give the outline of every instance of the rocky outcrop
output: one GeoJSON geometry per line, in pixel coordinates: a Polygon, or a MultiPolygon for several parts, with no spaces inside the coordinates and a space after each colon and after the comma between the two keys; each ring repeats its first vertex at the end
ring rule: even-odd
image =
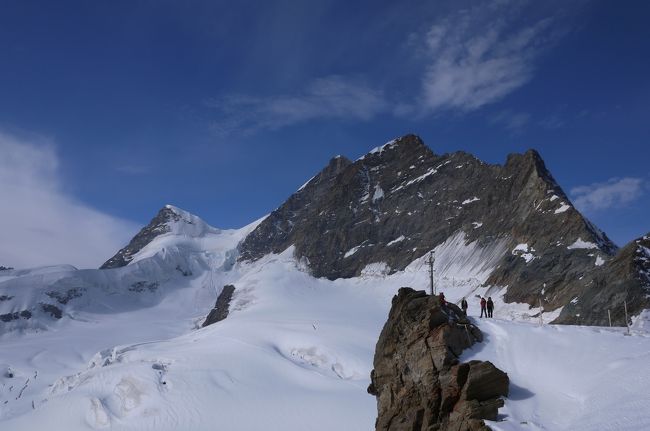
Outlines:
{"type": "Polygon", "coordinates": [[[181,220],[181,216],[172,210],[172,206],[164,206],[157,214],[148,225],[141,229],[131,240],[128,245],[120,250],[112,257],[103,264],[99,269],[108,269],[126,266],[140,250],[148,244],[155,238],[170,231],[169,222],[181,220]]]}
{"type": "Polygon", "coordinates": [[[460,309],[451,303],[442,308],[437,299],[419,291],[403,287],[394,298],[387,322],[382,331],[377,344],[368,392],[377,398],[378,416],[376,422],[376,430],[443,431],[489,430],[483,420],[496,420],[499,407],[503,406],[502,398],[508,394],[509,380],[506,374],[489,362],[475,361],[460,363],[458,358],[462,351],[477,341],[482,341],[482,333],[464,317],[460,309]]]}
{"type": "Polygon", "coordinates": [[[628,310],[628,318],[639,314],[643,309],[650,309],[650,233],[633,241],[619,251],[612,260],[600,262],[599,266],[585,276],[575,288],[575,296],[563,309],[556,323],[577,324],[590,324],[604,326],[609,324],[608,309],[611,313],[612,325],[617,326],[625,326],[625,304],[628,310]]]}
{"type": "Polygon", "coordinates": [[[233,295],[235,291],[235,285],[225,285],[222,291],[219,295],[215,304],[215,307],[211,310],[206,319],[202,325],[204,327],[220,321],[225,319],[228,315],[229,311],[229,306],[233,295]]]}
{"type": "Polygon", "coordinates": [[[14,320],[25,319],[29,319],[33,316],[32,315],[31,311],[27,310],[23,310],[19,312],[14,312],[2,314],[0,314],[0,321],[5,323],[10,322],[14,320]]]}
{"type": "Polygon", "coordinates": [[[418,258],[460,234],[465,244],[475,243],[487,250],[494,250],[494,261],[484,282],[488,285],[507,287],[506,302],[524,302],[537,306],[541,297],[545,310],[554,310],[567,304],[575,295],[575,289],[582,287],[581,279],[596,268],[596,262],[609,261],[618,248],[576,210],[548,170],[539,154],[534,150],[508,156],[504,165],[487,164],[464,152],[439,155],[433,153],[416,135],[406,135],[374,150],[354,162],[339,156],[265,219],[241,244],[239,260],[256,260],[269,253],[279,253],[294,245],[296,258],[305,260],[314,276],[332,279],[358,276],[370,264],[384,263],[389,273],[401,270],[418,258]]]}

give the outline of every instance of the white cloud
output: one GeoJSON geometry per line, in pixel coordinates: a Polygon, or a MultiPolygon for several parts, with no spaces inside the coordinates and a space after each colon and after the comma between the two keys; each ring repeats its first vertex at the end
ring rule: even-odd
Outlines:
{"type": "Polygon", "coordinates": [[[218,109],[219,116],[213,123],[214,130],[218,132],[246,131],[251,132],[261,129],[275,130],[287,126],[321,118],[368,121],[389,108],[382,92],[360,81],[340,76],[330,76],[323,78],[315,79],[301,91],[295,94],[266,97],[255,97],[244,95],[233,95],[208,101],[208,106],[218,109]]]}
{"type": "Polygon", "coordinates": [[[556,38],[550,18],[539,19],[527,25],[518,27],[513,24],[514,19],[522,17],[515,6],[510,1],[498,1],[454,12],[431,27],[425,37],[426,47],[425,54],[431,59],[422,80],[424,108],[430,112],[449,110],[468,112],[499,100],[523,85],[531,79],[538,54],[556,38]]]}
{"type": "Polygon", "coordinates": [[[572,189],[570,193],[574,198],[574,202],[575,206],[584,211],[601,210],[626,205],[641,197],[644,192],[644,180],[639,178],[628,178],[612,178],[605,182],[576,187],[572,189]]]}
{"type": "MultiPolygon", "coordinates": [[[[213,130],[222,133],[253,133],[260,130],[273,130],[317,119],[352,121],[369,121],[384,113],[404,118],[421,118],[443,112],[467,113],[499,101],[532,79],[539,56],[557,42],[567,29],[565,22],[566,9],[579,8],[562,3],[555,5],[513,0],[492,0],[473,4],[470,8],[456,8],[425,27],[425,31],[408,35],[405,47],[412,52],[416,64],[405,64],[400,81],[391,82],[390,77],[381,76],[380,81],[389,90],[388,94],[371,83],[345,76],[337,75],[316,79],[289,94],[276,94],[262,97],[248,94],[232,94],[209,100],[206,104],[216,110],[218,116],[212,123],[213,130]],[[411,82],[416,85],[404,92],[411,82]],[[406,87],[404,77],[409,77],[406,87]]],[[[497,122],[516,134],[531,122],[528,114],[519,113],[497,122]]],[[[558,127],[559,122],[549,120],[541,125],[549,128],[558,127]]]]}
{"type": "Polygon", "coordinates": [[[130,222],[113,217],[91,208],[65,193],[58,168],[59,162],[53,145],[46,142],[31,142],[0,132],[0,209],[0,266],[24,267],[68,263],[82,268],[97,267],[122,247],[137,230],[138,226],[130,222]]]}

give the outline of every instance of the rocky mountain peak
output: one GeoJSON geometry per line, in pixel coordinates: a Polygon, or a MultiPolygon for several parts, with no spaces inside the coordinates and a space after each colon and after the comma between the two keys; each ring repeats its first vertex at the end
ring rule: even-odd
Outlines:
{"type": "Polygon", "coordinates": [[[406,156],[410,157],[424,155],[433,155],[432,151],[427,147],[419,136],[413,134],[409,134],[392,140],[379,147],[373,149],[359,159],[365,161],[376,160],[374,161],[387,159],[389,160],[406,156]]]}
{"type": "Polygon", "coordinates": [[[322,184],[325,184],[336,176],[348,166],[353,163],[350,160],[340,155],[338,155],[330,160],[328,164],[318,174],[313,177],[298,190],[297,193],[305,191],[310,191],[322,184]]]}
{"type": "Polygon", "coordinates": [[[359,276],[369,265],[386,273],[402,270],[413,261],[434,250],[440,253],[449,248],[465,248],[463,261],[468,266],[464,274],[489,285],[508,286],[506,300],[536,304],[543,290],[550,310],[565,305],[572,286],[594,268],[595,262],[606,261],[616,250],[616,246],[576,210],[548,170],[538,152],[530,150],[523,154],[510,155],[504,165],[490,165],[465,152],[436,155],[415,135],[406,135],[374,149],[354,162],[344,159],[333,161],[259,225],[240,245],[240,260],[255,260],[269,253],[279,253],[294,245],[296,258],[305,260],[314,276],[332,278],[359,276]]]}
{"type": "Polygon", "coordinates": [[[543,195],[551,192],[567,200],[568,199],[546,166],[544,161],[539,153],[535,149],[530,149],[522,154],[509,154],[504,167],[504,171],[519,176],[524,180],[530,182],[530,186],[543,195]]]}

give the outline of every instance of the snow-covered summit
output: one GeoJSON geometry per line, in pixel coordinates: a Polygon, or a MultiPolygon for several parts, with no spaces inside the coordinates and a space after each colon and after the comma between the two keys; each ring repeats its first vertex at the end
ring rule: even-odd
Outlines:
{"type": "Polygon", "coordinates": [[[164,208],[171,211],[174,215],[170,217],[166,224],[169,229],[169,233],[176,235],[185,235],[191,237],[199,237],[211,233],[218,233],[222,230],[213,227],[209,225],[199,217],[187,211],[172,205],[167,204],[164,208]]]}
{"type": "Polygon", "coordinates": [[[129,264],[140,251],[148,245],[156,238],[163,235],[169,235],[182,236],[190,238],[198,238],[213,234],[217,234],[222,231],[209,225],[199,217],[172,205],[165,205],[150,222],[130,241],[128,245],[119,251],[101,266],[101,269],[110,269],[124,266],[129,264]]]}

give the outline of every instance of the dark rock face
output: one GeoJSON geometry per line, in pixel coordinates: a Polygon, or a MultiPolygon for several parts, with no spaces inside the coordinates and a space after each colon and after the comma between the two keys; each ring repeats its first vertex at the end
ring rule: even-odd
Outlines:
{"type": "Polygon", "coordinates": [[[25,319],[29,319],[32,317],[32,313],[28,310],[21,310],[23,311],[3,314],[0,315],[0,321],[5,322],[5,323],[10,322],[14,320],[25,319]]]}
{"type": "Polygon", "coordinates": [[[158,288],[160,284],[156,281],[139,281],[131,284],[128,288],[129,291],[136,292],[144,292],[146,291],[151,292],[155,292],[158,288]]]}
{"type": "MultiPolygon", "coordinates": [[[[295,242],[297,236],[301,238],[307,234],[307,225],[311,226],[311,218],[317,216],[316,207],[323,200],[328,201],[332,198],[331,193],[337,186],[336,177],[353,163],[343,157],[338,157],[331,160],[326,168],[313,178],[300,190],[291,196],[284,204],[274,211],[252,232],[246,237],[240,249],[240,260],[256,260],[270,253],[279,253],[295,242]],[[295,230],[296,224],[305,225],[304,229],[295,230]]],[[[320,243],[319,238],[311,238],[315,242],[320,243]]],[[[317,233],[313,229],[310,233],[317,233]]],[[[315,260],[316,256],[311,256],[315,260]]]]}
{"type": "MultiPolygon", "coordinates": [[[[0,315],[0,321],[6,323],[21,319],[28,320],[34,316],[32,310],[37,311],[33,309],[29,310],[26,309],[21,311],[3,314],[0,315]]],[[[42,312],[49,314],[53,317],[57,319],[61,319],[63,314],[61,309],[51,304],[40,303],[40,308],[42,312]]]]}
{"type": "Polygon", "coordinates": [[[81,297],[86,290],[85,288],[72,288],[67,290],[63,292],[59,291],[49,291],[45,293],[49,298],[56,299],[58,303],[66,305],[72,299],[81,297]]]}
{"type": "Polygon", "coordinates": [[[119,251],[102,265],[99,269],[108,269],[126,266],[140,250],[148,244],[155,238],[170,231],[168,223],[172,221],[177,221],[181,220],[181,216],[174,212],[170,207],[166,206],[161,209],[148,225],[141,229],[139,233],[131,239],[128,245],[119,251]]]}
{"type": "Polygon", "coordinates": [[[496,420],[499,407],[504,406],[501,397],[508,395],[509,381],[508,376],[489,362],[475,361],[460,364],[458,357],[465,348],[482,339],[480,331],[466,320],[460,310],[451,303],[442,309],[437,299],[409,288],[402,288],[394,298],[387,322],[382,331],[376,347],[371,382],[368,392],[377,397],[378,415],[376,422],[376,430],[435,430],[442,431],[489,430],[482,419],[496,420]]]}
{"type": "Polygon", "coordinates": [[[569,301],[581,277],[593,270],[596,259],[609,260],[618,248],[576,210],[546,168],[539,154],[533,150],[520,154],[510,155],[504,165],[489,165],[464,152],[436,156],[417,136],[408,135],[386,144],[354,162],[338,157],[304,187],[295,193],[256,228],[241,244],[240,260],[256,260],[269,253],[279,253],[294,245],[296,258],[305,258],[314,276],[332,279],[357,276],[368,264],[385,262],[391,272],[398,271],[455,235],[463,233],[465,245],[474,242],[482,247],[495,249],[498,256],[486,284],[508,287],[506,301],[526,302],[536,306],[541,295],[546,309],[556,309],[569,301]],[[589,244],[593,249],[571,248],[575,244],[589,244]]]}
{"type": "Polygon", "coordinates": [[[12,270],[15,268],[2,266],[0,264],[0,271],[5,271],[12,270]]]}
{"type": "Polygon", "coordinates": [[[627,302],[628,316],[638,315],[642,310],[650,308],[650,233],[629,243],[612,259],[604,263],[588,274],[580,281],[581,286],[575,290],[575,298],[565,306],[556,322],[571,324],[591,324],[605,326],[609,324],[607,310],[610,310],[613,326],[625,326],[625,315],[624,302],[627,302]]]}
{"type": "Polygon", "coordinates": [[[207,326],[225,319],[228,315],[229,311],[229,306],[233,295],[235,291],[235,286],[231,285],[225,285],[222,291],[219,295],[216,302],[215,307],[211,310],[202,326],[203,327],[207,326]]]}
{"type": "Polygon", "coordinates": [[[42,303],[40,304],[42,312],[50,314],[53,318],[57,319],[61,319],[63,315],[63,313],[61,309],[56,306],[51,304],[42,303]]]}

